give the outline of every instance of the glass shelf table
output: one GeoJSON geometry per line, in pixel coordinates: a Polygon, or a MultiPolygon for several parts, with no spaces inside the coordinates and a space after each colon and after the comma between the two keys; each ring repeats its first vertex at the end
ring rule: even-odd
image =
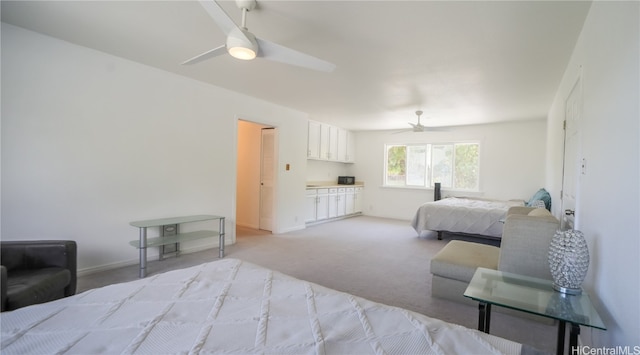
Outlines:
{"type": "MultiPolygon", "coordinates": [[[[219,258],[224,258],[225,230],[225,217],[214,215],[194,215],[190,216],[166,218],[131,222],[130,225],[139,228],[139,239],[131,241],[129,244],[139,249],[139,277],[142,278],[146,277],[147,252],[147,247],[160,247],[166,245],[177,244],[176,255],[179,253],[179,243],[205,238],[218,236],[219,240],[219,258]],[[186,223],[209,221],[211,220],[218,220],[219,224],[218,230],[203,230],[185,233],[178,233],[178,225],[186,223]],[[166,236],[147,238],[147,228],[151,227],[171,227],[176,233],[170,236],[166,236]]],[[[162,257],[162,250],[159,255],[162,257]]]]}
{"type": "Polygon", "coordinates": [[[479,315],[478,330],[489,333],[490,324],[491,306],[494,305],[545,317],[559,320],[557,346],[557,354],[564,354],[565,329],[568,322],[571,326],[568,351],[572,354],[571,349],[577,347],[577,338],[580,332],[580,325],[606,330],[605,326],[599,315],[593,306],[587,293],[583,292],[578,295],[567,295],[553,290],[552,281],[484,268],[478,268],[465,292],[464,296],[479,302],[479,315]]]}

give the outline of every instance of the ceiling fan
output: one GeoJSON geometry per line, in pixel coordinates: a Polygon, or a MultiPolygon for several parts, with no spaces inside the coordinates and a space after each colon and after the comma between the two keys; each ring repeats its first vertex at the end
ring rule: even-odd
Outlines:
{"type": "Polygon", "coordinates": [[[415,112],[417,116],[417,124],[414,124],[410,122],[409,123],[413,128],[413,132],[423,132],[428,128],[421,124],[420,119],[420,118],[424,111],[418,110],[415,112]]]}
{"type": "Polygon", "coordinates": [[[424,112],[420,110],[418,110],[414,112],[417,116],[417,123],[413,123],[409,122],[408,124],[412,126],[412,128],[410,129],[402,130],[395,132],[397,133],[410,132],[418,132],[416,133],[424,132],[441,131],[446,130],[439,127],[428,127],[421,124],[421,116],[424,112]]]}
{"type": "Polygon", "coordinates": [[[238,59],[251,60],[257,57],[324,72],[331,72],[336,68],[335,64],[317,58],[280,45],[254,36],[246,27],[246,14],[255,8],[257,0],[235,0],[236,4],[242,11],[242,25],[238,27],[217,2],[210,0],[201,0],[200,3],[227,37],[225,44],[205,52],[185,61],[183,65],[193,64],[227,53],[238,59]]]}

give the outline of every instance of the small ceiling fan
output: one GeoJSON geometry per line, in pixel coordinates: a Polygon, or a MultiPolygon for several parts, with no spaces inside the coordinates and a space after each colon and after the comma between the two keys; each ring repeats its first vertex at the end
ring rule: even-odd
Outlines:
{"type": "Polygon", "coordinates": [[[438,127],[428,127],[421,124],[421,116],[424,112],[420,110],[418,110],[414,112],[417,116],[417,123],[413,123],[409,122],[408,124],[412,126],[412,129],[402,130],[395,133],[410,132],[425,132],[438,131],[442,131],[444,130],[438,127]]]}
{"type": "Polygon", "coordinates": [[[417,115],[417,124],[414,124],[410,122],[409,123],[413,128],[413,132],[423,132],[428,128],[421,124],[420,119],[420,118],[424,111],[418,110],[414,113],[417,115]]]}
{"type": "Polygon", "coordinates": [[[238,59],[251,60],[258,57],[323,72],[332,72],[336,66],[331,63],[280,45],[254,36],[246,27],[246,14],[255,8],[256,0],[236,0],[236,5],[242,10],[242,23],[240,27],[236,25],[218,3],[212,0],[201,0],[200,3],[227,37],[225,44],[205,52],[185,61],[183,65],[194,64],[227,53],[238,59]]]}

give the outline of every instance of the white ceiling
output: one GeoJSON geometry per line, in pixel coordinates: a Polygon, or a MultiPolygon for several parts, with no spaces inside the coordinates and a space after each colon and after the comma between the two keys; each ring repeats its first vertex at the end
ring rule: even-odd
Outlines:
{"type": "MultiPolygon", "coordinates": [[[[591,3],[585,1],[258,1],[258,7],[248,14],[247,27],[257,36],[337,64],[333,73],[318,72],[262,59],[246,62],[225,55],[191,66],[180,66],[181,62],[214,47],[224,44],[225,36],[198,2],[182,1],[2,1],[2,21],[84,46],[309,113],[312,119],[355,130],[408,128],[407,121],[415,121],[415,110],[423,110],[426,126],[444,126],[545,118],[591,3]]],[[[240,11],[233,2],[221,1],[222,8],[239,24],[240,11]]]]}

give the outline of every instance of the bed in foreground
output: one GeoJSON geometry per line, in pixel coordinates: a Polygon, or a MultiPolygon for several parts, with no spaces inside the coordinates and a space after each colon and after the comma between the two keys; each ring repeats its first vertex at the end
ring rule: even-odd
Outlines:
{"type": "Polygon", "coordinates": [[[381,304],[290,277],[283,274],[235,259],[224,259],[181,270],[177,270],[126,283],[111,285],[45,304],[36,305],[0,314],[2,354],[33,354],[66,353],[70,354],[123,353],[165,354],[170,353],[234,353],[251,354],[260,353],[331,354],[375,353],[404,354],[516,354],[528,349],[517,343],[402,309],[381,304]]]}

